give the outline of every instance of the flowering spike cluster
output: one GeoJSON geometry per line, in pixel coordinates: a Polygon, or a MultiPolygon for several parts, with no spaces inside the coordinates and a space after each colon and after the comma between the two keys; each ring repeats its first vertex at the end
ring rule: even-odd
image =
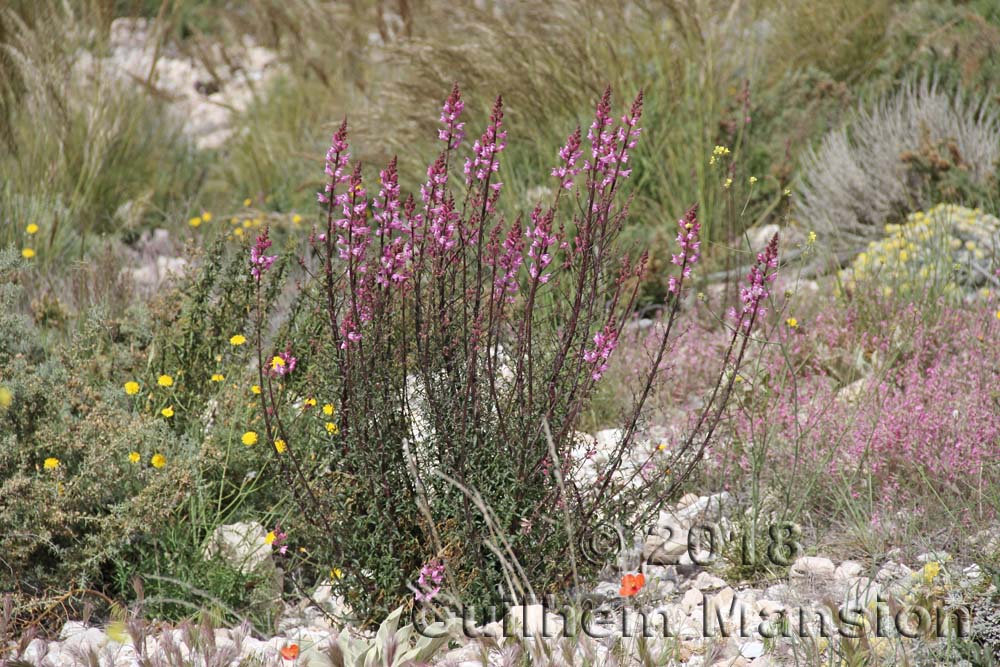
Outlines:
{"type": "Polygon", "coordinates": [[[382,251],[375,281],[384,288],[405,282],[408,277],[408,266],[413,254],[412,245],[407,237],[401,234],[408,231],[408,226],[400,217],[400,189],[398,183],[397,161],[395,156],[386,169],[380,172],[381,188],[377,199],[373,201],[373,217],[376,224],[375,235],[382,240],[382,251]]]}
{"type": "Polygon", "coordinates": [[[517,275],[523,261],[523,253],[524,243],[519,219],[511,227],[501,246],[499,239],[501,224],[497,224],[492,231],[487,248],[486,264],[495,269],[495,274],[493,288],[493,299],[497,300],[506,294],[507,301],[512,303],[519,288],[517,275]]]}
{"type": "Polygon", "coordinates": [[[738,312],[734,309],[730,310],[730,315],[736,319],[743,327],[748,329],[755,316],[762,317],[766,314],[766,310],[761,304],[769,295],[767,284],[774,281],[777,275],[776,271],[769,272],[769,269],[778,269],[778,233],[775,233],[764,250],[757,254],[756,262],[750,269],[747,279],[748,284],[741,286],[741,295],[742,309],[738,312]]]}
{"type": "Polygon", "coordinates": [[[251,249],[250,256],[251,275],[259,282],[262,274],[270,268],[276,259],[276,255],[266,255],[266,251],[271,247],[272,243],[269,237],[266,226],[262,233],[257,238],[255,244],[251,249]]]}
{"type": "Polygon", "coordinates": [[[329,179],[326,184],[324,191],[317,194],[318,201],[326,205],[330,205],[330,197],[335,187],[346,180],[345,171],[350,159],[350,155],[348,151],[347,132],[347,121],[346,118],[331,139],[331,145],[326,155],[325,172],[329,179]]]}
{"type": "Polygon", "coordinates": [[[672,263],[681,267],[681,275],[679,279],[673,276],[668,279],[668,292],[678,294],[685,279],[690,277],[693,265],[697,263],[700,257],[700,224],[697,218],[698,205],[694,204],[686,213],[682,219],[678,220],[679,231],[676,240],[681,251],[677,254],[672,255],[672,263]]]}
{"type": "Polygon", "coordinates": [[[414,597],[417,602],[429,602],[437,596],[440,592],[444,576],[444,564],[439,560],[432,560],[422,566],[417,582],[420,590],[415,593],[414,597]]]}
{"type": "MultiPolygon", "coordinates": [[[[491,173],[497,172],[500,164],[497,156],[506,147],[506,130],[502,129],[503,115],[502,97],[498,96],[495,102],[486,130],[480,139],[476,141],[473,147],[474,157],[467,158],[464,169],[467,185],[471,185],[474,180],[485,181],[491,173]]],[[[499,182],[491,185],[493,191],[498,191],[503,186],[499,182]]]]}
{"type": "Polygon", "coordinates": [[[638,123],[641,116],[644,94],[640,91],[627,114],[623,116],[621,125],[612,132],[613,120],[611,114],[611,90],[609,86],[596,106],[595,118],[588,132],[588,139],[591,144],[591,159],[586,162],[584,168],[592,171],[600,178],[599,187],[603,189],[613,182],[618,177],[625,178],[630,175],[631,169],[625,166],[629,162],[630,152],[636,145],[638,137],[641,132],[638,123]]]}
{"type": "Polygon", "coordinates": [[[440,140],[445,142],[448,150],[456,149],[464,138],[464,122],[457,122],[464,109],[465,104],[461,97],[457,82],[453,87],[452,91],[443,106],[440,121],[444,127],[440,129],[438,135],[440,140]]]}
{"type": "Polygon", "coordinates": [[[569,136],[566,143],[559,151],[559,157],[561,161],[560,166],[553,168],[551,175],[560,179],[560,187],[567,189],[571,189],[573,185],[573,181],[583,168],[576,166],[578,161],[582,154],[580,149],[581,143],[581,131],[578,126],[574,133],[569,136]]]}
{"type": "Polygon", "coordinates": [[[525,236],[532,241],[528,251],[528,257],[530,261],[528,269],[529,276],[542,284],[547,283],[552,275],[543,273],[552,260],[550,249],[558,243],[560,239],[552,230],[554,215],[554,211],[551,209],[543,215],[539,206],[531,214],[531,224],[525,231],[525,236]]]}
{"type": "Polygon", "coordinates": [[[602,330],[596,333],[593,339],[595,347],[584,351],[583,356],[585,361],[592,366],[591,376],[595,381],[600,380],[608,368],[608,360],[618,344],[618,334],[610,325],[606,325],[602,330]]]}

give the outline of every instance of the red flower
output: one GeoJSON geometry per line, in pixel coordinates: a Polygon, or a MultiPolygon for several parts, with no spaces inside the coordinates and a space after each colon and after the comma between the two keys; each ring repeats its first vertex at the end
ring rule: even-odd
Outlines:
{"type": "Polygon", "coordinates": [[[299,646],[296,644],[289,644],[280,649],[280,653],[282,657],[286,660],[295,660],[299,655],[299,646]]]}
{"type": "Polygon", "coordinates": [[[630,597],[635,595],[641,590],[645,583],[645,579],[644,574],[639,573],[637,574],[625,574],[622,578],[622,582],[620,590],[620,595],[626,597],[630,597]]]}

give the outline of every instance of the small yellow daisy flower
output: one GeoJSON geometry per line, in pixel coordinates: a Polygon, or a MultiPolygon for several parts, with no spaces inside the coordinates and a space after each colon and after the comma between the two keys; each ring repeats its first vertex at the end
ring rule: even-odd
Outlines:
{"type": "Polygon", "coordinates": [[[172,406],[165,407],[161,411],[162,416],[166,418],[170,418],[174,416],[174,410],[172,406]]]}
{"type": "Polygon", "coordinates": [[[258,442],[258,434],[254,431],[247,431],[242,435],[241,440],[244,445],[248,446],[252,446],[258,442]]]}
{"type": "Polygon", "coordinates": [[[274,543],[277,537],[275,531],[271,530],[273,531],[269,531],[265,537],[265,543],[269,545],[274,543]]]}
{"type": "Polygon", "coordinates": [[[322,410],[325,415],[330,416],[334,415],[334,408],[332,404],[327,403],[323,406],[322,410]]]}
{"type": "Polygon", "coordinates": [[[212,216],[211,212],[205,212],[202,213],[201,217],[203,221],[207,223],[211,221],[213,216],[212,216]]]}
{"type": "Polygon", "coordinates": [[[326,422],[325,425],[326,430],[332,435],[336,435],[339,434],[339,429],[337,425],[333,422],[326,422]]]}
{"type": "Polygon", "coordinates": [[[789,327],[794,329],[798,327],[798,323],[797,319],[793,317],[790,317],[786,319],[786,323],[789,327]]]}
{"type": "Polygon", "coordinates": [[[49,457],[44,460],[43,466],[45,470],[54,470],[58,468],[61,462],[56,458],[52,457],[49,457]]]}
{"type": "Polygon", "coordinates": [[[153,467],[158,469],[163,468],[166,464],[166,458],[161,454],[157,453],[152,456],[150,462],[153,467]]]}
{"type": "Polygon", "coordinates": [[[995,314],[996,318],[999,319],[1000,319],[1000,310],[997,310],[995,314]]]}
{"type": "Polygon", "coordinates": [[[343,578],[343,571],[339,568],[335,567],[330,569],[330,578],[339,580],[343,578]]]}
{"type": "Polygon", "coordinates": [[[189,219],[188,224],[192,227],[196,228],[200,226],[203,220],[200,216],[197,216],[189,219]]]}
{"type": "Polygon", "coordinates": [[[125,393],[129,395],[133,395],[137,394],[140,390],[140,386],[138,382],[134,381],[129,381],[124,384],[124,389],[125,393]]]}
{"type": "Polygon", "coordinates": [[[233,232],[234,235],[238,237],[242,237],[244,234],[244,232],[242,228],[236,228],[233,232]]]}
{"type": "Polygon", "coordinates": [[[291,219],[294,224],[300,224],[302,220],[302,216],[299,214],[294,214],[291,219]]]}
{"type": "Polygon", "coordinates": [[[279,438],[274,441],[274,446],[278,454],[283,454],[287,449],[287,445],[284,440],[279,438]]]}
{"type": "Polygon", "coordinates": [[[174,383],[173,377],[167,374],[163,374],[158,377],[157,384],[164,387],[171,387],[174,383]]]}
{"type": "Polygon", "coordinates": [[[662,451],[666,450],[667,446],[666,443],[661,443],[657,446],[657,450],[662,452],[662,451]]]}
{"type": "Polygon", "coordinates": [[[304,406],[309,407],[315,407],[317,404],[317,400],[314,398],[306,398],[303,402],[304,406]]]}
{"type": "Polygon", "coordinates": [[[245,198],[243,202],[243,206],[246,207],[250,207],[252,203],[252,202],[251,198],[245,198]]]}
{"type": "Polygon", "coordinates": [[[26,259],[30,259],[34,258],[36,254],[35,250],[29,247],[27,247],[22,249],[21,253],[22,257],[26,259]]]}
{"type": "Polygon", "coordinates": [[[221,382],[225,380],[225,379],[224,375],[217,373],[216,373],[211,376],[211,381],[214,382],[221,382]]]}
{"type": "Polygon", "coordinates": [[[261,388],[259,385],[255,384],[253,385],[252,385],[250,389],[253,394],[258,395],[261,393],[261,388]]]}
{"type": "Polygon", "coordinates": [[[237,334],[232,336],[229,340],[230,344],[234,346],[238,346],[242,345],[246,343],[246,338],[241,334],[237,334]]]}
{"type": "Polygon", "coordinates": [[[31,223],[26,226],[25,231],[27,234],[32,235],[36,234],[39,230],[39,226],[35,223],[31,223]]]}
{"type": "Polygon", "coordinates": [[[141,457],[138,451],[131,451],[128,456],[128,461],[133,464],[139,463],[141,457]]]}
{"type": "Polygon", "coordinates": [[[285,360],[282,357],[275,355],[270,362],[270,366],[272,370],[276,370],[285,366],[286,364],[285,360]]]}
{"type": "Polygon", "coordinates": [[[808,237],[807,244],[812,245],[816,242],[817,238],[815,231],[810,231],[808,237]]]}

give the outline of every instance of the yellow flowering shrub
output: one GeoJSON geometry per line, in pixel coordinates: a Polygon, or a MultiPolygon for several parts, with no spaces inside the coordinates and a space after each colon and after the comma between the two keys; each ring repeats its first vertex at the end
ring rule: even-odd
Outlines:
{"type": "Polygon", "coordinates": [[[903,224],[886,225],[884,238],[870,243],[840,275],[840,284],[849,292],[875,289],[884,296],[912,298],[947,296],[952,298],[962,296],[966,288],[984,283],[989,275],[989,267],[994,265],[997,246],[1000,241],[1000,220],[982,211],[949,204],[940,204],[928,210],[912,213],[903,224]]]}

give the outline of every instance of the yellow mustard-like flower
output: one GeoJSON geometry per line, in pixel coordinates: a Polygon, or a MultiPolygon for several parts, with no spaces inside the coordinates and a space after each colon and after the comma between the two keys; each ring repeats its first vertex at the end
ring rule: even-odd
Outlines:
{"type": "Polygon", "coordinates": [[[173,377],[167,374],[163,374],[158,377],[157,382],[159,386],[166,387],[171,387],[174,383],[173,377]]]}
{"type": "Polygon", "coordinates": [[[224,374],[216,373],[212,374],[211,378],[210,378],[212,382],[221,382],[225,380],[224,374]]]}
{"type": "Polygon", "coordinates": [[[253,394],[258,395],[261,393],[261,388],[259,385],[255,384],[253,385],[252,385],[250,389],[253,394]]]}
{"type": "Polygon", "coordinates": [[[243,206],[246,207],[250,207],[252,203],[252,202],[251,198],[245,198],[243,201],[243,206]]]}
{"type": "Polygon", "coordinates": [[[128,455],[128,461],[133,464],[139,463],[141,457],[139,452],[135,451],[131,451],[128,455]]]}
{"type": "Polygon", "coordinates": [[[317,400],[311,397],[309,398],[304,399],[303,403],[304,407],[315,407],[317,404],[317,400]]]}
{"type": "Polygon", "coordinates": [[[339,580],[343,578],[343,572],[339,567],[335,567],[330,569],[330,578],[333,579],[339,580]]]}
{"type": "Polygon", "coordinates": [[[750,185],[754,185],[758,180],[756,176],[751,176],[750,175],[749,180],[750,185]]]}
{"type": "Polygon", "coordinates": [[[203,221],[207,223],[211,221],[213,217],[211,212],[206,212],[202,213],[201,217],[203,221]]]}
{"type": "Polygon", "coordinates": [[[241,440],[244,445],[248,446],[252,446],[258,442],[258,434],[254,431],[247,431],[242,435],[241,440]]]}
{"type": "Polygon", "coordinates": [[[157,453],[152,456],[150,462],[153,467],[158,469],[163,468],[166,464],[166,459],[164,455],[157,453]]]}
{"type": "Polygon", "coordinates": [[[265,537],[265,543],[269,545],[273,544],[277,538],[275,531],[272,530],[267,533],[265,537]]]}
{"type": "Polygon", "coordinates": [[[724,183],[723,187],[727,189],[731,187],[732,183],[732,178],[727,178],[724,183]]]}
{"type": "Polygon", "coordinates": [[[270,362],[270,366],[272,370],[276,370],[285,366],[286,362],[281,356],[275,355],[270,362]]]}
{"type": "Polygon", "coordinates": [[[786,323],[790,328],[795,329],[798,327],[798,320],[794,317],[790,317],[786,319],[786,323]]]}
{"type": "Polygon", "coordinates": [[[939,562],[933,561],[925,564],[922,570],[922,575],[925,583],[930,584],[941,571],[941,566],[939,562]]]}
{"type": "Polygon", "coordinates": [[[140,390],[140,386],[138,382],[134,381],[129,381],[124,384],[124,389],[125,393],[129,395],[133,395],[137,394],[140,390]]]}
{"type": "Polygon", "coordinates": [[[302,217],[301,215],[297,213],[293,215],[291,219],[294,224],[298,224],[302,222],[302,217]]]}
{"type": "Polygon", "coordinates": [[[241,237],[245,234],[242,228],[236,228],[233,232],[233,234],[237,237],[241,237]]]}
{"type": "Polygon", "coordinates": [[[59,459],[53,457],[49,457],[44,460],[43,466],[45,470],[54,470],[58,468],[60,464],[59,459]]]}
{"type": "Polygon", "coordinates": [[[336,423],[332,422],[326,422],[325,427],[328,433],[335,435],[339,434],[339,429],[336,423]]]}

